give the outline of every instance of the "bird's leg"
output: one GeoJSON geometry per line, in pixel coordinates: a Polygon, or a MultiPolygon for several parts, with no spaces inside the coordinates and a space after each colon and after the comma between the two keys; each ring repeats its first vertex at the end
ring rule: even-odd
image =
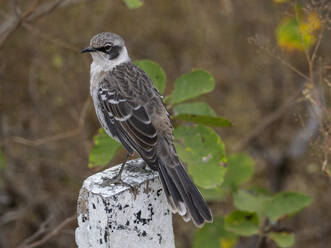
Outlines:
{"type": "Polygon", "coordinates": [[[125,160],[122,164],[120,169],[117,175],[110,180],[114,180],[115,182],[114,182],[116,185],[116,182],[119,182],[123,184],[124,184],[124,183],[121,178],[121,176],[125,167],[127,161],[129,156],[129,152],[128,154],[127,152],[125,160]]]}
{"type": "Polygon", "coordinates": [[[124,170],[126,164],[129,157],[129,153],[127,153],[124,162],[123,162],[119,171],[117,174],[117,175],[110,179],[106,178],[103,178],[103,182],[102,185],[106,186],[110,184],[121,185],[128,186],[134,192],[136,191],[134,187],[131,185],[125,182],[121,179],[121,176],[124,170]]]}

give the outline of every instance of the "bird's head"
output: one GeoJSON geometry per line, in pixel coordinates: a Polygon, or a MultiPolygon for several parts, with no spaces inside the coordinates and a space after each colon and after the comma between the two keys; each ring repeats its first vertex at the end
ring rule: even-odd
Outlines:
{"type": "Polygon", "coordinates": [[[81,50],[81,53],[89,52],[91,55],[95,64],[99,66],[108,68],[112,68],[122,63],[129,61],[130,59],[127,52],[124,41],[119,35],[112,33],[108,32],[104,32],[96,35],[91,39],[90,44],[87,48],[81,50]]]}

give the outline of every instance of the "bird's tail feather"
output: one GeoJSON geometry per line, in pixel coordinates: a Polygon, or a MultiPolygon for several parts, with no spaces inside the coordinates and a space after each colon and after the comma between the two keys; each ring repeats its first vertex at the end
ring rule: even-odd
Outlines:
{"type": "Polygon", "coordinates": [[[201,194],[185,170],[182,164],[178,160],[178,164],[166,164],[162,157],[157,160],[159,165],[158,169],[161,181],[167,197],[169,203],[174,213],[178,212],[182,216],[185,221],[192,219],[195,225],[199,227],[203,226],[204,222],[212,222],[212,216],[211,212],[201,194]]]}

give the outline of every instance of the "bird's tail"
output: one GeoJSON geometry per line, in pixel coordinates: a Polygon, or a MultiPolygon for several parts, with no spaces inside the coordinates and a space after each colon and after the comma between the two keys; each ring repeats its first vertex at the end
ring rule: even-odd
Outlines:
{"type": "Polygon", "coordinates": [[[205,222],[212,222],[213,218],[210,210],[206,203],[201,194],[191,179],[188,175],[180,161],[177,159],[175,160],[163,159],[159,156],[158,161],[159,166],[158,167],[159,175],[166,195],[169,203],[172,209],[173,213],[178,213],[182,216],[185,221],[193,220],[194,224],[198,227],[202,227],[205,222]],[[170,162],[175,161],[177,162],[170,162]]]}

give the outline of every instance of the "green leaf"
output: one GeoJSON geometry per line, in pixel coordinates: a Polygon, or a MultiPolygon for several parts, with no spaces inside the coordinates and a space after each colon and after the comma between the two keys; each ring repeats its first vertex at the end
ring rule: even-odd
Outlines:
{"type": "Polygon", "coordinates": [[[1,170],[5,169],[6,165],[6,158],[4,153],[0,148],[0,170],[1,170]]]}
{"type": "Polygon", "coordinates": [[[98,134],[94,136],[94,145],[89,155],[89,167],[91,168],[97,166],[102,166],[107,165],[112,158],[113,158],[116,153],[122,146],[121,144],[108,136],[105,131],[101,127],[98,134]]]}
{"type": "Polygon", "coordinates": [[[210,189],[199,188],[199,189],[205,200],[210,201],[220,201],[225,195],[225,193],[222,186],[218,186],[218,187],[210,189]]]}
{"type": "Polygon", "coordinates": [[[145,71],[152,81],[154,86],[156,87],[161,94],[163,94],[166,86],[166,75],[164,71],[160,65],[155,62],[148,60],[138,60],[134,62],[138,67],[145,71]]]}
{"type": "Polygon", "coordinates": [[[183,75],[178,78],[175,82],[175,88],[171,95],[171,99],[170,99],[172,104],[176,104],[209,92],[213,90],[214,86],[214,80],[212,76],[207,72],[203,70],[195,70],[191,72],[183,75]]]}
{"type": "Polygon", "coordinates": [[[217,116],[213,109],[207,104],[203,102],[198,102],[194,103],[188,103],[180,104],[174,107],[174,118],[178,120],[181,120],[188,121],[209,126],[231,126],[231,123],[227,120],[221,117],[217,117],[217,116]]]}
{"type": "Polygon", "coordinates": [[[197,230],[195,234],[193,244],[193,248],[199,248],[203,247],[212,248],[230,248],[234,247],[237,239],[236,235],[232,233],[225,230],[224,225],[224,219],[221,217],[216,217],[213,222],[214,223],[208,224],[204,224],[206,225],[202,228],[197,230]]]}
{"type": "Polygon", "coordinates": [[[237,154],[232,154],[228,159],[228,165],[227,167],[228,169],[225,177],[223,186],[227,186],[233,188],[235,188],[240,185],[248,181],[252,176],[254,172],[254,162],[249,155],[248,155],[244,153],[239,153],[237,154]]]}
{"type": "Polygon", "coordinates": [[[233,232],[239,235],[246,236],[250,236],[258,233],[259,229],[259,225],[260,225],[258,216],[254,213],[245,211],[242,211],[236,210],[226,217],[225,222],[225,228],[229,231],[233,232]]]}
{"type": "Polygon", "coordinates": [[[294,214],[311,204],[312,199],[308,196],[302,194],[291,192],[282,192],[275,195],[274,196],[271,201],[267,204],[266,209],[266,215],[273,221],[275,221],[285,216],[294,214]]]}
{"type": "Polygon", "coordinates": [[[312,46],[316,42],[316,38],[313,32],[320,27],[321,23],[318,17],[312,12],[306,20],[301,19],[298,21],[296,17],[288,18],[289,17],[284,18],[277,28],[276,31],[277,42],[279,46],[285,49],[290,51],[297,50],[301,51],[312,46]]]}
{"type": "Polygon", "coordinates": [[[220,138],[214,130],[205,126],[198,125],[196,126],[182,126],[175,128],[174,134],[175,136],[175,144],[179,156],[188,166],[188,170],[196,184],[203,188],[213,188],[220,185],[223,181],[224,175],[227,169],[224,167],[225,155],[225,150],[224,145],[220,138]]]}
{"type": "Polygon", "coordinates": [[[252,193],[242,190],[238,190],[234,195],[234,204],[236,208],[243,211],[255,212],[260,216],[258,217],[263,217],[264,215],[265,207],[271,199],[271,197],[263,194],[256,193],[256,192],[252,193]]]}
{"type": "Polygon", "coordinates": [[[143,5],[143,1],[139,0],[124,0],[124,1],[126,5],[129,9],[133,9],[141,7],[143,5]]]}
{"type": "Polygon", "coordinates": [[[207,103],[201,102],[196,102],[192,103],[185,103],[176,105],[173,109],[174,115],[187,114],[203,115],[216,117],[217,116],[215,112],[207,103]]]}
{"type": "Polygon", "coordinates": [[[303,50],[304,48],[299,30],[299,26],[296,20],[296,18],[285,18],[277,28],[276,33],[277,41],[279,46],[285,48],[289,50],[297,49],[299,50],[303,50]]]}
{"type": "Polygon", "coordinates": [[[279,247],[284,248],[290,247],[294,245],[295,241],[295,236],[293,233],[283,232],[272,232],[268,234],[269,238],[270,238],[275,241],[275,242],[279,247]]]}
{"type": "Polygon", "coordinates": [[[204,125],[211,126],[223,127],[227,127],[231,126],[231,123],[227,120],[223,118],[219,117],[215,117],[204,115],[195,115],[185,114],[181,114],[179,115],[175,115],[174,118],[178,120],[182,120],[204,125]]]}

